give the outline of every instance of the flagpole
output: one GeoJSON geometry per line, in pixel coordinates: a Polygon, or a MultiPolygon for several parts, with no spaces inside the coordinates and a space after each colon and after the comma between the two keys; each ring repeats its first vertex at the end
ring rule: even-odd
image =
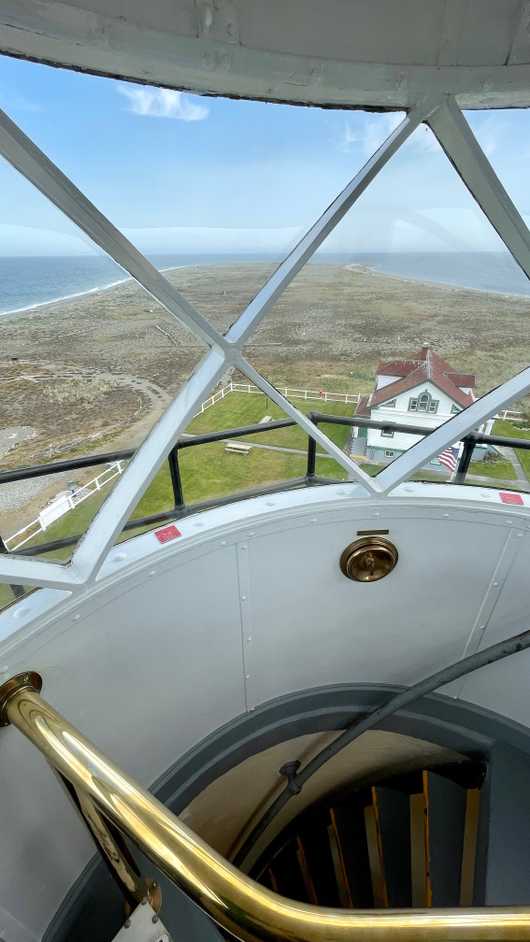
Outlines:
{"type": "Polygon", "coordinates": [[[456,463],[454,471],[450,474],[449,483],[455,483],[461,456],[464,448],[464,444],[461,440],[458,444],[458,452],[456,458],[456,463]]]}

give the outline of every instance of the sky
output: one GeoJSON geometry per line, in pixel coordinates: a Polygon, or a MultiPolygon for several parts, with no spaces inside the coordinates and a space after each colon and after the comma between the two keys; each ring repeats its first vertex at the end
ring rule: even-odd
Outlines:
{"type": "MultiPolygon", "coordinates": [[[[142,252],[153,253],[282,253],[289,249],[354,175],[400,120],[400,114],[377,114],[211,98],[126,83],[12,59],[0,56],[0,106],[142,252]]],[[[393,158],[323,245],[327,252],[477,251],[500,250],[501,243],[453,170],[430,131],[422,126],[393,158]]],[[[15,170],[0,157],[0,255],[73,255],[94,251],[93,244],[15,170]]],[[[530,193],[526,182],[530,157],[530,111],[493,111],[468,113],[468,120],[518,209],[530,220],[530,193]]]]}

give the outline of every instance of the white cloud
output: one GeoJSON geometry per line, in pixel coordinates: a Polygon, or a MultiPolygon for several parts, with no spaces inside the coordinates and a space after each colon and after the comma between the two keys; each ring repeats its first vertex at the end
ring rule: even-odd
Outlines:
{"type": "Polygon", "coordinates": [[[208,116],[209,110],[204,104],[194,101],[192,97],[182,92],[173,90],[147,86],[125,85],[118,85],[118,91],[129,100],[128,111],[141,116],[167,118],[191,122],[204,120],[208,116]]]}
{"type": "MultiPolygon", "coordinates": [[[[499,138],[508,137],[509,133],[509,129],[507,123],[501,118],[497,114],[493,114],[485,116],[480,115],[477,119],[471,121],[472,128],[485,154],[489,157],[497,150],[499,138]]],[[[466,115],[469,121],[470,115],[466,115]]]]}
{"type": "MultiPolygon", "coordinates": [[[[401,122],[404,116],[404,112],[388,112],[367,117],[363,126],[357,128],[351,120],[346,121],[338,145],[339,150],[349,154],[355,146],[360,146],[363,156],[370,157],[401,122]]],[[[413,148],[418,151],[429,153],[435,153],[440,151],[440,147],[432,131],[425,125],[421,125],[413,133],[404,146],[413,148]]]]}
{"type": "Polygon", "coordinates": [[[268,228],[246,227],[224,227],[203,226],[199,227],[167,227],[127,228],[122,231],[145,254],[205,254],[226,253],[243,254],[248,253],[285,254],[292,249],[303,233],[303,228],[295,226],[268,228]]]}
{"type": "Polygon", "coordinates": [[[338,143],[339,150],[346,153],[350,153],[353,145],[358,143],[362,140],[362,136],[354,130],[350,122],[346,121],[344,126],[343,131],[338,143]]]}
{"type": "Polygon", "coordinates": [[[345,121],[343,131],[338,143],[339,150],[346,153],[350,153],[354,146],[359,146],[366,157],[371,156],[400,122],[404,115],[400,112],[389,112],[371,117],[364,115],[364,123],[360,125],[358,118],[345,121]]]}

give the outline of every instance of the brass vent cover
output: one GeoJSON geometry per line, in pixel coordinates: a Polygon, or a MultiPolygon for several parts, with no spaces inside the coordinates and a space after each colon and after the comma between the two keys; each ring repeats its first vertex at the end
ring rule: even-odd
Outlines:
{"type": "Polygon", "coordinates": [[[366,582],[378,581],[390,573],[394,568],[398,559],[398,550],[389,540],[374,535],[361,538],[348,545],[344,550],[340,558],[340,567],[342,572],[346,577],[355,581],[366,582]]]}

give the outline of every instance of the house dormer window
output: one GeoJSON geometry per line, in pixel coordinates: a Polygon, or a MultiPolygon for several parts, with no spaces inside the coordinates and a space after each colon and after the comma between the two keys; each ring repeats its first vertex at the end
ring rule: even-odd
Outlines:
{"type": "Polygon", "coordinates": [[[425,391],[418,397],[410,398],[409,403],[408,410],[411,411],[435,414],[438,412],[439,400],[433,400],[429,392],[425,391]]]}

